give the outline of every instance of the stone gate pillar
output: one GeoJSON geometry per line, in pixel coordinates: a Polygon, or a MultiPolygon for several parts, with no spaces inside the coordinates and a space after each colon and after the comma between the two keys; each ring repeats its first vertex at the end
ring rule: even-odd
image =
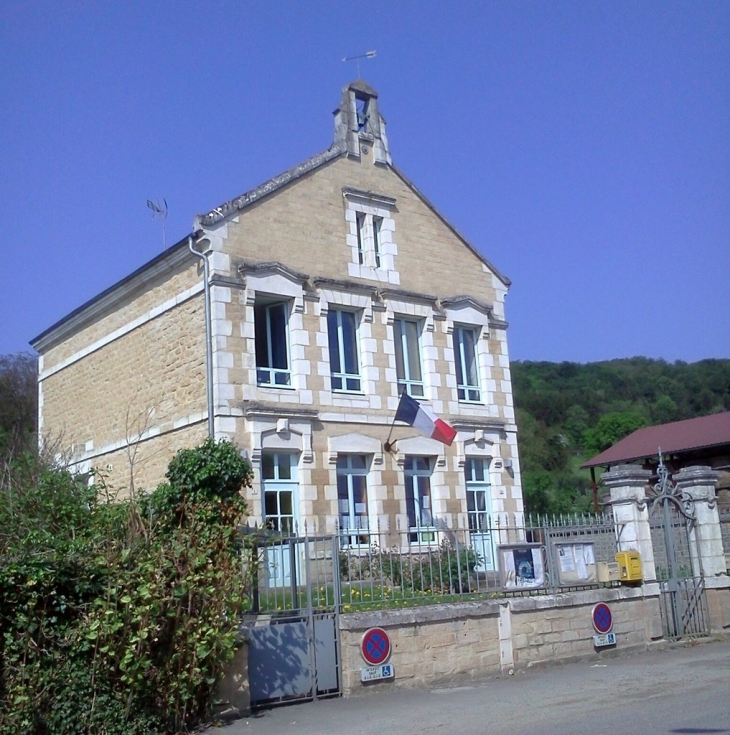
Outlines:
{"type": "Polygon", "coordinates": [[[641,556],[643,577],[645,581],[656,581],[656,574],[653,549],[649,525],[647,505],[645,501],[646,487],[652,476],[651,472],[635,465],[623,464],[615,467],[602,475],[601,482],[610,490],[610,499],[617,535],[619,551],[637,550],[641,556]]]}
{"type": "Polygon", "coordinates": [[[716,501],[716,485],[719,474],[707,466],[691,466],[684,468],[673,474],[673,480],[678,489],[690,497],[694,505],[695,521],[693,531],[696,552],[699,557],[699,569],[695,571],[709,578],[726,574],[726,568],[719,516],[716,501]]]}

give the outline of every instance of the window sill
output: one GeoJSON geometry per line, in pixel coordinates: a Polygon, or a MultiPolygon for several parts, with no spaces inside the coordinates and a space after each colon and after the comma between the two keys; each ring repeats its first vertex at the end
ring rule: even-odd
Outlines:
{"type": "Polygon", "coordinates": [[[258,383],[256,388],[271,390],[296,391],[297,388],[290,386],[270,384],[267,383],[265,384],[258,383]]]}

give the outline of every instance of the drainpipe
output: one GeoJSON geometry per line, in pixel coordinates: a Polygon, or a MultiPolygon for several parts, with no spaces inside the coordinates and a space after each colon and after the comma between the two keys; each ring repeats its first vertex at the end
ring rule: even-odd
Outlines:
{"type": "Polygon", "coordinates": [[[212,349],[212,334],[210,300],[209,267],[208,251],[202,253],[194,249],[194,237],[200,233],[196,232],[188,238],[188,244],[190,252],[203,261],[204,277],[204,292],[206,344],[206,375],[207,397],[208,427],[208,436],[213,439],[215,435],[214,426],[213,370],[212,349]]]}

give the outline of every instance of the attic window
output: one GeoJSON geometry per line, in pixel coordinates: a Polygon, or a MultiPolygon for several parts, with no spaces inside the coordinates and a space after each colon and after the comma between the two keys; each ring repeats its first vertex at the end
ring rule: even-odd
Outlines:
{"type": "Polygon", "coordinates": [[[348,273],[351,277],[371,279],[383,283],[398,285],[400,280],[396,267],[397,246],[394,237],[396,229],[396,199],[384,194],[345,187],[341,190],[345,201],[345,216],[347,224],[347,243],[350,254],[348,273]]]}

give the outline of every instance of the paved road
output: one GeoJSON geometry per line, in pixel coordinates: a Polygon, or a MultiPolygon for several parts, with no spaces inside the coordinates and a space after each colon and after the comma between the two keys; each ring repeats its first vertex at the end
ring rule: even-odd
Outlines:
{"type": "Polygon", "coordinates": [[[426,691],[403,690],[289,706],[267,711],[220,729],[208,731],[211,735],[398,735],[479,735],[495,733],[502,735],[616,735],[730,733],[730,643],[710,643],[594,662],[558,665],[472,686],[426,691]]]}

